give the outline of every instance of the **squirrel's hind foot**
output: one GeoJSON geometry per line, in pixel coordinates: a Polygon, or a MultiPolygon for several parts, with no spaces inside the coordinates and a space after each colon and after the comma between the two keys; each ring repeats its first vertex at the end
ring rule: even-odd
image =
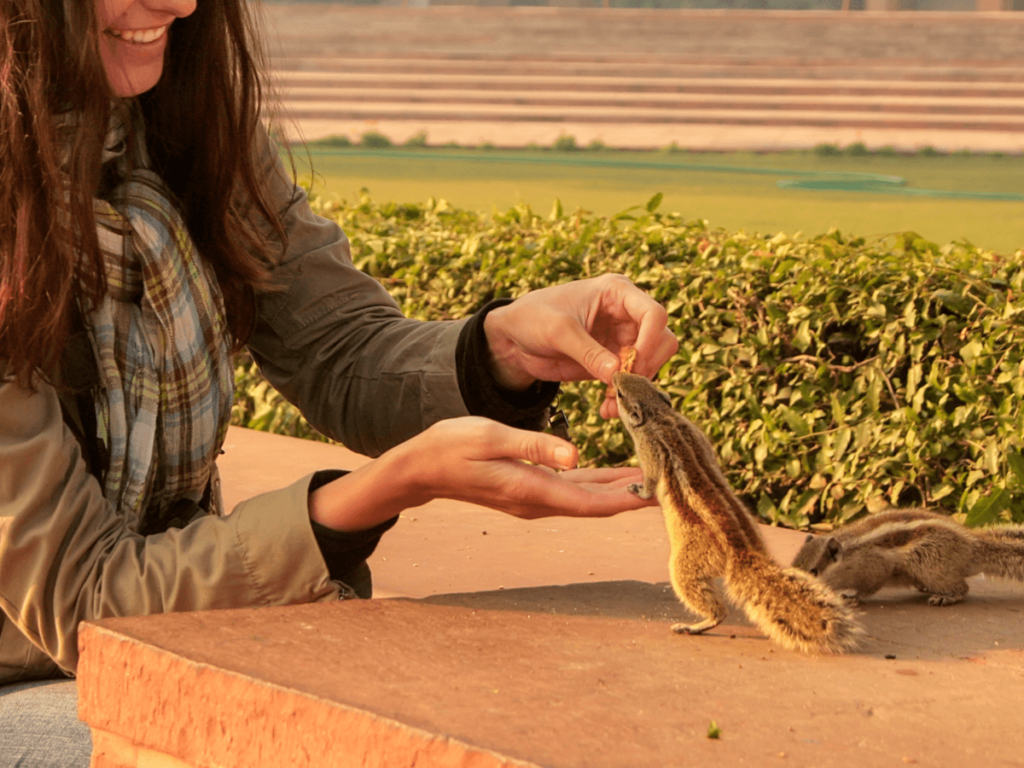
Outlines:
{"type": "Polygon", "coordinates": [[[961,595],[933,594],[928,597],[928,605],[939,607],[952,605],[963,601],[965,596],[961,595]]]}
{"type": "Polygon", "coordinates": [[[674,624],[671,628],[674,633],[679,634],[696,635],[701,634],[719,625],[721,621],[720,619],[710,619],[691,625],[680,623],[674,624]]]}

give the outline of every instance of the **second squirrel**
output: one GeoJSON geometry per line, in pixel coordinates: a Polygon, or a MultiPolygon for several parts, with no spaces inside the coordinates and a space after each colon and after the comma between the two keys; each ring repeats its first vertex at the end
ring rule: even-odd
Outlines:
{"type": "Polygon", "coordinates": [[[966,578],[982,573],[988,576],[1024,581],[1024,525],[1004,525],[978,529],[969,529],[942,515],[918,509],[897,509],[876,514],[825,535],[809,536],[794,560],[793,565],[817,576],[833,589],[846,595],[851,602],[872,595],[884,586],[911,586],[929,595],[928,603],[937,607],[961,602],[968,593],[966,578]]]}

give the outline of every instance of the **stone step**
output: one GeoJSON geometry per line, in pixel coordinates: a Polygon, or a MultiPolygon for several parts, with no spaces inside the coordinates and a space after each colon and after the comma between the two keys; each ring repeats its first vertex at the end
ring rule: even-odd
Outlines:
{"type": "Polygon", "coordinates": [[[550,122],[558,121],[626,123],[706,123],[882,127],[897,128],[942,128],[952,130],[970,128],[997,131],[1024,131],[1024,114],[938,114],[903,112],[883,112],[871,113],[854,110],[709,108],[590,107],[570,105],[545,106],[541,105],[457,104],[443,103],[431,104],[345,101],[284,101],[284,114],[293,119],[381,120],[438,120],[483,121],[508,120],[550,122]]]}
{"type": "Polygon", "coordinates": [[[1006,132],[1024,129],[1024,83],[991,82],[966,84],[953,81],[901,82],[855,79],[824,82],[789,78],[743,78],[731,79],[616,76],[584,76],[462,73],[438,75],[414,71],[380,73],[356,71],[346,74],[289,70],[276,72],[273,80],[290,119],[465,121],[562,121],[624,123],[744,124],[902,128],[980,129],[1006,132]]]}
{"type": "Polygon", "coordinates": [[[885,81],[843,78],[824,81],[805,78],[710,77],[706,76],[655,77],[612,75],[507,74],[507,68],[499,74],[465,72],[438,74],[413,69],[383,73],[361,71],[331,72],[293,70],[275,70],[271,75],[277,87],[300,88],[332,88],[371,89],[414,88],[426,90],[455,89],[492,89],[505,91],[510,89],[592,91],[626,91],[637,93],[813,94],[817,96],[844,95],[879,96],[913,96],[1004,98],[1024,97],[1024,82],[994,81],[964,83],[959,81],[885,81]]]}
{"type": "Polygon", "coordinates": [[[719,80],[788,78],[801,82],[851,80],[878,83],[880,88],[886,83],[951,82],[944,88],[965,87],[987,83],[1024,83],[1024,69],[1018,64],[1007,66],[998,63],[965,61],[959,63],[948,60],[937,63],[925,63],[915,60],[881,60],[873,59],[827,62],[816,59],[773,58],[769,61],[727,57],[700,56],[678,57],[651,53],[642,61],[609,59],[599,56],[583,58],[579,56],[490,57],[482,56],[414,56],[391,53],[354,57],[325,56],[321,57],[280,56],[273,59],[274,69],[296,73],[333,73],[341,78],[360,73],[385,74],[389,73],[416,74],[427,76],[501,74],[556,76],[577,78],[598,77],[628,77],[643,81],[654,78],[690,78],[696,76],[719,80]]]}
{"type": "Polygon", "coordinates": [[[274,57],[418,56],[484,57],[511,61],[556,56],[655,62],[665,57],[724,59],[771,63],[786,61],[810,63],[874,62],[889,65],[963,65],[1015,67],[1021,65],[1024,13],[877,12],[847,13],[808,11],[729,11],[634,9],[581,9],[538,7],[491,8],[458,6],[419,8],[392,8],[327,5],[266,6],[265,11],[274,57]]]}
{"type": "Polygon", "coordinates": [[[1024,96],[991,98],[885,95],[864,95],[768,94],[665,93],[649,92],[580,90],[517,90],[490,88],[436,88],[428,89],[393,87],[286,87],[279,91],[280,98],[292,104],[309,103],[342,103],[365,102],[394,104],[475,105],[505,105],[511,108],[534,106],[567,107],[616,107],[640,109],[751,109],[802,110],[812,108],[822,111],[845,110],[863,112],[882,112],[962,114],[1024,114],[1024,96]]]}

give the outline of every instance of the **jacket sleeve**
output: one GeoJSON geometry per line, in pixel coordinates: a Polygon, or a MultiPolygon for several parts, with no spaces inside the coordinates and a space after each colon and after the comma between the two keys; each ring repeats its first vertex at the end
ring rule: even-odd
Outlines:
{"type": "Polygon", "coordinates": [[[308,477],[290,486],[243,502],[227,518],[204,516],[181,528],[144,538],[128,528],[123,517],[105,499],[97,481],[87,470],[77,441],[64,424],[55,390],[43,384],[34,393],[0,378],[0,609],[0,681],[39,676],[48,670],[18,669],[47,657],[68,673],[77,665],[77,623],[86,619],[232,607],[277,605],[336,599],[340,588],[331,580],[309,524],[307,505],[308,477]]]}
{"type": "Polygon", "coordinates": [[[358,452],[374,457],[442,419],[469,414],[460,394],[455,360],[459,335],[465,321],[423,322],[405,318],[396,302],[377,281],[353,267],[348,240],[337,224],[312,213],[303,190],[292,182],[269,141],[263,158],[272,203],[281,213],[287,234],[286,246],[277,241],[270,256],[274,288],[261,292],[257,298],[257,326],[248,346],[267,380],[301,411],[314,427],[358,452]]]}

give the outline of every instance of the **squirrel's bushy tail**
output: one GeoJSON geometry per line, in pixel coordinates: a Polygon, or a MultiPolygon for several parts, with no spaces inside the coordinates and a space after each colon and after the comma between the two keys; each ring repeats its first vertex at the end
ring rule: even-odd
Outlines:
{"type": "Polygon", "coordinates": [[[988,576],[1024,581],[1024,525],[1004,525],[975,529],[979,537],[979,550],[978,561],[981,565],[981,571],[988,576]]]}
{"type": "Polygon", "coordinates": [[[783,569],[769,557],[757,551],[744,551],[735,555],[729,565],[726,583],[730,599],[742,608],[753,623],[771,639],[785,648],[807,652],[843,652],[854,647],[863,631],[855,619],[852,611],[839,596],[819,580],[802,570],[791,568],[783,569]]]}

